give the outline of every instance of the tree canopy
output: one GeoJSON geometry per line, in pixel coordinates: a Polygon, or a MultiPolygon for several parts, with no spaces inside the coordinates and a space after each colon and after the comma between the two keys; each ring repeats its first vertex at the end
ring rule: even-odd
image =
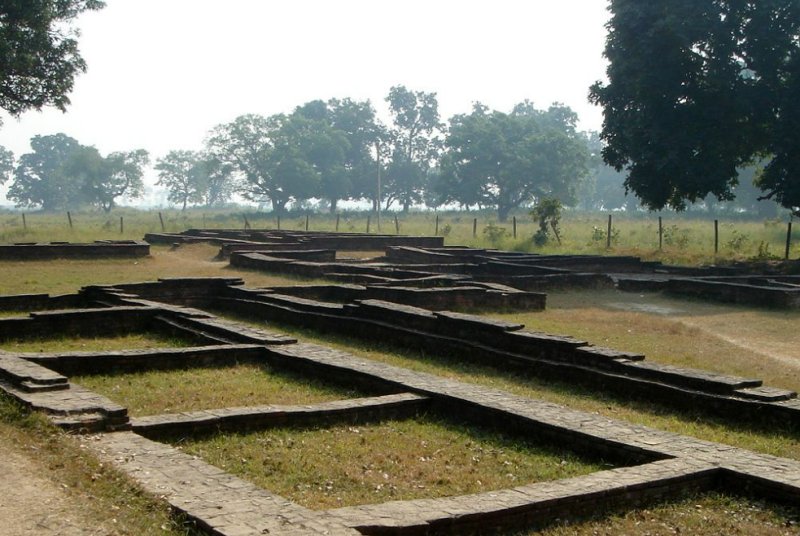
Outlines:
{"type": "Polygon", "coordinates": [[[409,90],[403,86],[396,86],[391,88],[387,98],[393,123],[387,134],[387,140],[390,158],[386,175],[387,180],[385,190],[387,198],[387,206],[397,199],[402,205],[406,212],[412,204],[420,202],[428,173],[433,163],[438,157],[441,146],[441,140],[438,135],[445,127],[440,121],[436,94],[409,90]]]}
{"type": "Polygon", "coordinates": [[[119,197],[137,198],[142,195],[143,185],[142,177],[144,168],[148,163],[148,153],[143,150],[111,153],[105,158],[94,147],[84,146],[74,139],[62,133],[45,136],[36,136],[31,139],[32,152],[22,155],[14,173],[14,180],[9,189],[8,198],[16,202],[18,206],[39,207],[46,211],[78,207],[92,203],[107,212],[115,206],[119,197]]]}
{"type": "Polygon", "coordinates": [[[155,168],[158,172],[159,179],[156,184],[167,189],[169,202],[182,205],[182,211],[190,204],[204,204],[208,207],[225,203],[229,200],[235,189],[236,185],[233,179],[233,166],[222,162],[208,153],[198,151],[176,150],[170,152],[165,156],[157,160],[155,168]]]}
{"type": "Polygon", "coordinates": [[[604,54],[609,59],[608,84],[597,82],[590,90],[590,100],[604,107],[604,160],[619,171],[628,171],[625,187],[635,193],[647,208],[658,209],[668,206],[679,210],[711,194],[724,201],[732,198],[737,181],[737,169],[758,157],[772,158],[758,181],[766,196],[797,212],[800,205],[800,158],[796,149],[800,140],[800,5],[796,0],[656,0],[645,2],[631,0],[612,0],[609,33],[604,54]]]}
{"type": "Polygon", "coordinates": [[[28,110],[39,110],[45,106],[54,106],[63,111],[69,103],[68,93],[72,90],[75,76],[86,70],[86,64],[79,54],[77,42],[78,32],[69,25],[80,13],[89,10],[97,10],[104,7],[104,2],[97,0],[18,0],[3,2],[0,6],[0,107],[15,117],[28,110]]]}
{"type": "Polygon", "coordinates": [[[555,105],[544,111],[535,109],[530,102],[518,104],[510,113],[492,111],[480,104],[475,105],[471,114],[454,116],[451,121],[449,133],[445,143],[446,151],[442,159],[441,177],[438,181],[442,201],[452,201],[466,205],[497,206],[499,221],[505,221],[510,211],[523,204],[544,197],[556,198],[565,203],[573,203],[576,186],[586,174],[589,155],[585,138],[575,130],[577,116],[567,107],[555,105]]]}

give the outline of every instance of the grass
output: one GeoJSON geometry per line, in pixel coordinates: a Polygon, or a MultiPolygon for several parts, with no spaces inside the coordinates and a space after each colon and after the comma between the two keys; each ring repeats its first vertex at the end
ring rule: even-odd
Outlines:
{"type": "Polygon", "coordinates": [[[190,346],[185,342],[175,338],[161,337],[151,333],[138,333],[119,336],[99,337],[76,337],[60,336],[56,338],[45,338],[8,340],[0,342],[0,349],[11,352],[51,353],[73,351],[113,351],[131,349],[143,349],[190,346]]]}
{"type": "Polygon", "coordinates": [[[323,335],[312,331],[281,325],[279,329],[306,342],[313,342],[349,352],[357,356],[448,378],[504,390],[521,396],[553,402],[575,409],[715,442],[723,443],[772,455],[800,460],[800,434],[796,431],[766,424],[762,426],[709,417],[701,411],[681,411],[644,401],[626,399],[623,394],[616,395],[607,391],[595,391],[565,382],[545,381],[513,371],[467,362],[452,356],[429,355],[423,352],[399,349],[388,344],[365,343],[349,338],[327,334],[323,335]]]}
{"type": "Polygon", "coordinates": [[[589,463],[559,449],[546,448],[498,434],[480,431],[429,418],[412,420],[392,421],[366,426],[338,426],[305,430],[276,429],[257,433],[218,435],[205,439],[183,441],[178,446],[183,450],[313,510],[388,501],[461,495],[587,474],[610,466],[600,463],[589,463]]]}
{"type": "Polygon", "coordinates": [[[72,377],[71,380],[91,390],[104,395],[127,407],[131,415],[138,416],[230,407],[274,404],[279,405],[308,404],[364,396],[353,389],[345,389],[325,384],[320,380],[274,370],[266,366],[254,364],[241,364],[233,366],[214,368],[196,368],[174,371],[152,371],[114,375],[88,375],[72,377]]]}
{"type": "MultiPolygon", "coordinates": [[[[497,223],[495,212],[413,212],[409,214],[384,213],[380,231],[394,235],[396,216],[400,234],[433,235],[438,230],[448,245],[462,245],[547,253],[612,254],[635,255],[672,264],[706,264],[759,257],[783,257],[786,235],[786,222],[778,220],[762,221],[719,219],[719,251],[714,253],[714,221],[670,213],[663,215],[663,249],[658,248],[658,214],[613,214],[612,249],[606,250],[607,214],[567,212],[563,215],[560,235],[563,243],[551,243],[537,250],[530,241],[537,227],[525,210],[515,212],[517,232],[514,238],[512,221],[497,223]],[[473,237],[473,219],[477,219],[477,232],[473,237]],[[489,233],[487,229],[500,229],[489,233]]],[[[72,213],[73,227],[68,227],[66,213],[30,213],[26,215],[27,228],[23,227],[21,212],[0,211],[0,242],[55,241],[86,242],[99,239],[141,239],[147,232],[162,232],[158,211],[117,208],[109,214],[94,211],[72,213]],[[119,217],[125,220],[123,232],[119,229],[119,217]]],[[[252,228],[278,228],[275,214],[243,209],[239,210],[215,210],[193,209],[184,212],[173,210],[161,210],[167,232],[179,232],[189,228],[243,228],[245,215],[252,228]]],[[[375,215],[367,212],[344,212],[339,216],[339,230],[345,232],[366,232],[368,217],[371,221],[370,233],[378,232],[375,215]]],[[[313,231],[332,231],[336,229],[337,215],[309,213],[309,229],[313,231]]],[[[293,213],[281,217],[281,229],[305,230],[306,213],[293,213]]],[[[794,240],[790,255],[793,259],[800,256],[800,241],[794,240]]]]}
{"type": "MultiPolygon", "coordinates": [[[[792,362],[797,356],[797,314],[695,303],[658,297],[581,292],[549,294],[548,311],[521,318],[532,328],[575,335],[601,345],[646,353],[647,359],[764,378],[770,385],[796,388],[800,385],[792,362]],[[682,310],[656,313],[642,312],[641,303],[682,310]]],[[[304,339],[338,347],[362,356],[562,404],[569,407],[783,457],[800,459],[800,442],[796,431],[710,419],[694,412],[676,412],[657,405],[633,401],[560,383],[540,381],[448,358],[424,355],[287,328],[304,339]]],[[[203,244],[177,248],[153,247],[151,258],[135,260],[69,261],[30,263],[0,262],[0,294],[31,292],[70,293],[87,284],[139,281],[171,276],[242,276],[249,286],[295,284],[297,280],[226,268],[227,263],[214,260],[218,249],[203,244]]],[[[578,534],[774,534],[797,533],[797,510],[783,510],[770,504],[709,494],[562,527],[553,525],[544,534],[578,534]]],[[[631,254],[672,263],[711,263],[757,256],[760,243],[769,244],[770,253],[783,253],[785,222],[721,222],[720,255],[713,255],[713,222],[664,219],[673,237],[660,253],[657,247],[657,217],[641,219],[615,217],[616,241],[609,253],[631,254]],[[747,236],[736,245],[733,238],[747,236]]],[[[75,228],[70,231],[58,215],[28,214],[28,230],[21,229],[20,214],[0,213],[0,241],[59,240],[84,241],[119,238],[141,238],[145,231],[160,231],[157,212],[125,212],[125,234],[119,235],[118,215],[73,214],[75,228]]],[[[85,515],[99,524],[105,523],[112,505],[136,504],[141,493],[128,483],[117,483],[107,467],[97,473],[90,461],[79,461],[89,468],[83,471],[84,484],[70,485],[85,506],[85,515]],[[108,492],[110,504],[94,500],[93,484],[109,479],[113,484],[108,492]]],[[[508,232],[495,244],[481,233],[493,217],[485,214],[447,214],[440,214],[440,234],[447,232],[446,243],[528,250],[533,226],[518,215],[518,239],[510,238],[511,223],[501,224],[508,232]],[[479,217],[478,238],[472,239],[472,217],[479,217]]],[[[538,251],[548,253],[606,253],[604,242],[592,240],[593,228],[605,229],[606,217],[566,214],[562,226],[563,246],[551,245],[538,251]]],[[[204,223],[199,212],[183,214],[164,211],[168,231],[179,231],[189,227],[241,227],[240,214],[207,213],[204,223]]],[[[433,234],[435,214],[400,215],[400,233],[433,234]]],[[[24,423],[3,420],[0,446],[34,444],[24,423]]],[[[162,523],[176,531],[169,518],[154,514],[123,534],[161,534],[162,523]]],[[[72,464],[73,455],[83,460],[78,444],[75,451],[53,450],[54,469],[42,468],[58,480],[57,466],[72,464]]],[[[341,231],[364,231],[367,215],[352,214],[341,217],[341,231]]],[[[316,214],[310,218],[310,230],[333,230],[334,219],[316,214]]],[[[253,227],[276,227],[271,215],[247,215],[253,227]]],[[[284,218],[281,227],[297,229],[304,225],[304,217],[284,218]]],[[[392,221],[385,217],[383,231],[394,232],[392,221]]],[[[328,487],[320,472],[318,487],[328,487]]],[[[800,255],[796,240],[791,255],[800,255]]],[[[68,443],[74,439],[53,432],[68,443]]],[[[232,456],[228,470],[238,463],[232,456]]],[[[156,503],[152,508],[166,510],[164,506],[156,503]]],[[[382,500],[371,495],[370,502],[382,500]]]]}
{"type": "Polygon", "coordinates": [[[81,446],[81,438],[71,436],[54,427],[41,415],[28,413],[4,395],[0,395],[0,435],[4,449],[22,454],[39,469],[39,473],[52,482],[55,487],[64,491],[80,508],[71,514],[83,521],[84,526],[105,534],[153,536],[157,535],[170,536],[196,534],[191,528],[172,515],[166,503],[141,491],[129,478],[111,467],[100,462],[81,446]]]}
{"type": "Polygon", "coordinates": [[[291,285],[299,281],[295,278],[275,276],[255,271],[230,268],[227,261],[215,260],[219,248],[208,244],[194,244],[181,247],[175,250],[166,246],[151,246],[151,257],[136,259],[63,260],[47,262],[13,261],[0,261],[0,294],[45,293],[58,294],[75,292],[84,286],[96,284],[115,284],[157,280],[159,278],[187,276],[204,277],[242,277],[248,286],[291,285]]]}
{"type": "Polygon", "coordinates": [[[549,291],[547,309],[543,312],[492,314],[488,316],[525,324],[530,330],[571,335],[596,345],[645,354],[648,361],[708,370],[764,380],[765,385],[800,391],[800,336],[795,328],[800,322],[800,311],[768,310],[674,298],[655,293],[640,294],[606,290],[594,291],[549,291]]]}
{"type": "Polygon", "coordinates": [[[797,535],[800,523],[799,510],[769,503],[717,493],[711,493],[698,496],[694,496],[668,503],[657,504],[650,507],[632,510],[575,523],[561,521],[543,530],[519,533],[519,535],[564,536],[586,536],[638,534],[652,536],[683,534],[698,536],[740,535],[779,536],[797,535]]]}

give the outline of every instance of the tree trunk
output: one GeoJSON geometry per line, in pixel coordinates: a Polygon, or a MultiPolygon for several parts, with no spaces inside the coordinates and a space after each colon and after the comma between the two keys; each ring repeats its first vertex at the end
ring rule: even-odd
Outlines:
{"type": "Polygon", "coordinates": [[[273,211],[277,214],[285,214],[285,207],[287,200],[278,199],[272,198],[271,200],[273,211]]]}
{"type": "Polygon", "coordinates": [[[503,204],[498,204],[498,221],[502,223],[507,221],[508,217],[511,207],[503,204]]]}
{"type": "Polygon", "coordinates": [[[338,199],[331,199],[330,202],[330,207],[329,212],[330,214],[334,214],[336,212],[338,203],[338,199]]]}

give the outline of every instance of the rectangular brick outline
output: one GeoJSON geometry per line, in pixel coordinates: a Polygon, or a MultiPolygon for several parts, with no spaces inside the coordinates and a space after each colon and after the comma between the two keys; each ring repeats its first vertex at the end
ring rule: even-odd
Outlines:
{"type": "MultiPolygon", "coordinates": [[[[426,393],[434,399],[440,398],[452,404],[456,400],[493,413],[498,411],[556,429],[567,430],[573,435],[587,434],[587,423],[593,428],[605,421],[613,430],[593,430],[591,436],[640,454],[648,453],[679,460],[680,473],[687,473],[708,476],[709,472],[714,473],[717,480],[744,481],[761,492],[779,499],[797,498],[800,490],[800,463],[763,455],[634,426],[603,419],[599,419],[550,404],[540,403],[551,412],[548,419],[525,414],[518,400],[510,406],[506,405],[518,398],[502,393],[466,385],[376,363],[368,364],[346,354],[321,347],[301,343],[296,345],[267,349],[271,353],[279,357],[313,361],[317,365],[338,368],[360,375],[366,374],[384,381],[410,387],[412,392],[426,393]],[[563,416],[580,416],[578,430],[563,422],[563,416]],[[561,423],[547,422],[553,420],[553,410],[562,417],[561,423]],[[726,461],[720,460],[720,453],[725,453],[726,461]]],[[[477,508],[467,497],[401,502],[410,503],[403,507],[393,503],[338,510],[336,515],[357,524],[364,522],[365,517],[372,519],[377,515],[389,525],[397,525],[396,514],[408,520],[408,507],[420,508],[428,528],[443,523],[449,526],[457,519],[482,522],[480,513],[488,508],[477,508]],[[441,509],[442,501],[463,505],[459,507],[450,506],[441,509]],[[386,504],[392,504],[390,509],[381,513],[386,504]]],[[[496,517],[509,509],[505,505],[509,498],[502,498],[499,508],[490,508],[496,517]]],[[[376,525],[360,527],[370,533],[380,528],[376,525]]],[[[480,504],[484,504],[485,494],[480,494],[480,504]]],[[[527,406],[533,401],[522,399],[527,406]]]]}

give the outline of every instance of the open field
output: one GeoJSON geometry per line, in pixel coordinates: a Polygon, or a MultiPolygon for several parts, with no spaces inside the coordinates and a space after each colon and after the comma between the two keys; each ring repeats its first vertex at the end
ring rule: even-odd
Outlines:
{"type": "MultiPolygon", "coordinates": [[[[599,345],[645,353],[650,360],[761,378],[771,385],[800,390],[800,342],[796,328],[800,314],[717,305],[653,295],[628,294],[611,291],[550,293],[547,310],[540,313],[497,315],[502,318],[523,322],[531,329],[573,335],[599,345]]],[[[800,459],[800,433],[795,430],[778,430],[709,419],[699,414],[672,411],[655,405],[562,384],[548,383],[495,369],[461,362],[451,357],[426,355],[278,326],[308,341],[333,345],[369,359],[375,359],[555,402],[573,408],[789,458],[800,459]]],[[[154,247],[152,258],[133,260],[30,262],[0,262],[0,290],[2,294],[32,292],[70,293],[85,284],[139,281],[171,276],[242,276],[249,286],[298,283],[294,280],[227,268],[227,263],[215,260],[216,248],[202,244],[176,248],[154,247]]],[[[550,527],[545,534],[737,534],[797,534],[797,511],[722,495],[707,495],[563,527],[550,527]]],[[[23,457],[30,457],[29,445],[50,444],[48,467],[67,467],[81,505],[97,486],[106,486],[106,505],[127,505],[139,500],[134,489],[105,470],[95,470],[97,464],[69,437],[40,425],[21,424],[26,418],[10,410],[3,413],[3,428],[11,431],[0,438],[0,447],[23,457]]],[[[173,379],[118,377],[84,377],[75,380],[124,403],[173,383],[173,379]]],[[[108,531],[119,534],[181,533],[183,529],[150,510],[164,508],[144,497],[145,505],[139,513],[132,511],[134,529],[108,531]]],[[[147,401],[132,412],[142,414],[180,406],[183,411],[219,380],[218,375],[202,375],[180,382],[190,386],[175,405],[147,401]]],[[[285,438],[320,432],[333,438],[330,448],[350,452],[345,440],[365,437],[345,429],[280,433],[285,438]]],[[[243,367],[243,376],[232,376],[245,405],[262,398],[248,396],[268,387],[247,383],[256,372],[243,367]]],[[[338,488],[326,489],[331,477],[312,467],[323,497],[308,501],[336,501],[338,488]]],[[[252,448],[228,438],[217,438],[204,447],[213,450],[252,448]]],[[[104,518],[92,504],[83,512],[91,523],[104,518]]],[[[58,484],[63,474],[53,469],[46,474],[58,484]]],[[[405,450],[394,443],[373,451],[405,450]]],[[[301,390],[312,390],[311,382],[302,381],[301,390]]],[[[333,392],[332,396],[344,398],[353,393],[333,392]]],[[[449,477],[457,485],[467,477],[449,477]]],[[[207,403],[232,404],[229,399],[207,403]]],[[[141,341],[146,345],[160,341],[141,341]]]]}
{"type": "MultiPolygon", "coordinates": [[[[470,212],[440,212],[382,213],[380,228],[375,215],[367,212],[346,212],[336,215],[313,213],[292,213],[280,217],[280,229],[305,230],[307,220],[310,231],[332,231],[336,229],[343,232],[367,232],[392,234],[433,235],[445,236],[446,244],[550,253],[570,253],[593,254],[606,252],[608,214],[565,212],[560,223],[561,245],[554,240],[542,248],[535,248],[530,239],[538,228],[526,211],[519,211],[506,222],[497,222],[496,214],[490,211],[470,212]],[[514,235],[513,218],[516,218],[516,239],[514,235]]],[[[719,217],[719,251],[715,256],[713,216],[706,219],[668,213],[662,215],[663,238],[660,251],[658,237],[658,214],[638,213],[628,215],[617,213],[612,215],[612,253],[638,256],[667,263],[707,263],[755,258],[783,257],[787,231],[786,220],[759,221],[719,217]]],[[[27,213],[24,227],[21,212],[0,212],[0,242],[49,241],[58,240],[76,242],[97,240],[140,239],[148,232],[162,232],[159,210],[145,211],[120,208],[111,213],[83,212],[71,214],[73,226],[69,226],[66,214],[27,213]],[[120,217],[124,225],[120,233],[120,217]]],[[[239,211],[191,209],[186,211],[164,210],[160,211],[166,232],[179,232],[189,228],[244,228],[245,220],[253,228],[279,228],[278,217],[274,214],[243,209],[239,211]]],[[[795,226],[790,258],[800,257],[800,230],[795,226]]]]}

